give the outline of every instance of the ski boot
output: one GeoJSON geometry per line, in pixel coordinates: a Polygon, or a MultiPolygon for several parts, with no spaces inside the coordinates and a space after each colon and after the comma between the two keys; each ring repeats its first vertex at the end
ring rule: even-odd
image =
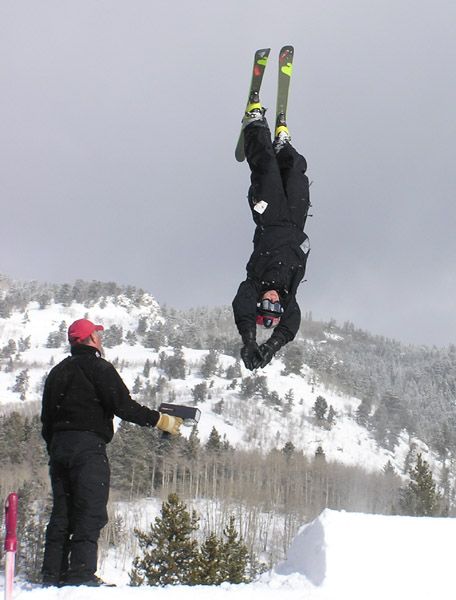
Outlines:
{"type": "Polygon", "coordinates": [[[242,120],[242,128],[243,130],[246,126],[255,121],[263,121],[266,109],[262,107],[259,97],[259,92],[254,90],[250,94],[249,99],[246,110],[244,116],[242,120]]]}
{"type": "Polygon", "coordinates": [[[283,148],[285,144],[291,142],[291,137],[286,122],[285,114],[282,112],[277,115],[275,133],[275,138],[273,144],[274,149],[276,154],[283,148]]]}

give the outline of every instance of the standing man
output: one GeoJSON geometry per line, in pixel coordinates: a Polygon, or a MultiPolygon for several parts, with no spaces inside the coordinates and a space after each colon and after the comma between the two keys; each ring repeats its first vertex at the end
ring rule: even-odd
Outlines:
{"type": "Polygon", "coordinates": [[[248,201],[256,227],[253,243],[254,250],[247,265],[247,278],[240,285],[233,302],[234,318],[244,345],[241,351],[241,356],[246,367],[251,370],[266,366],[281,347],[293,340],[299,328],[301,315],[296,299],[297,288],[304,276],[310,246],[304,228],[310,203],[309,198],[309,181],[305,174],[307,167],[306,159],[293,148],[284,115],[278,114],[275,132],[275,140],[271,142],[271,135],[257,91],[251,94],[243,122],[246,157],[251,170],[251,184],[248,195],[248,201]],[[273,330],[269,339],[258,347],[256,339],[256,325],[273,330]]]}
{"type": "Polygon", "coordinates": [[[97,567],[97,544],[100,532],[107,522],[107,506],[109,491],[110,471],[106,453],[106,445],[113,437],[113,415],[142,426],[155,427],[172,434],[178,434],[182,419],[157,412],[135,402],[114,366],[102,358],[101,325],[96,325],[86,319],[79,319],[69,327],[68,336],[72,353],[50,371],[45,383],[41,415],[42,431],[50,457],[50,473],[53,496],[53,508],[47,529],[42,573],[44,585],[84,585],[95,586],[106,585],[95,574],[97,567]]]}

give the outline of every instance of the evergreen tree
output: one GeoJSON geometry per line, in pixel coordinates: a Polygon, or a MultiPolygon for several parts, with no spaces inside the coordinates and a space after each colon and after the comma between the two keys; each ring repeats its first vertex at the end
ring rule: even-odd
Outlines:
{"type": "Polygon", "coordinates": [[[39,305],[39,309],[42,310],[46,308],[50,303],[51,301],[51,297],[49,293],[47,292],[43,292],[38,296],[37,300],[39,305]]]}
{"type": "Polygon", "coordinates": [[[422,455],[418,453],[416,464],[414,468],[410,470],[410,481],[406,488],[402,488],[400,502],[403,514],[414,516],[434,516],[438,515],[441,507],[441,496],[436,489],[436,485],[433,480],[432,473],[428,463],[422,459],[422,455]]]}
{"type": "Polygon", "coordinates": [[[144,362],[143,375],[146,379],[147,378],[149,377],[151,366],[149,359],[146,359],[145,364],[144,362]]]}
{"type": "Polygon", "coordinates": [[[266,404],[273,407],[277,406],[281,406],[282,402],[279,395],[277,391],[273,390],[268,395],[266,399],[266,404]]]}
{"type": "Polygon", "coordinates": [[[207,396],[207,384],[205,381],[198,384],[196,384],[192,390],[192,395],[196,403],[200,403],[204,402],[207,396]]]}
{"type": "Polygon", "coordinates": [[[316,449],[315,454],[315,459],[317,462],[324,463],[326,460],[326,456],[323,448],[320,444],[316,449]]]}
{"type": "Polygon", "coordinates": [[[295,448],[294,444],[290,441],[287,441],[282,449],[283,454],[288,458],[290,458],[293,454],[295,452],[295,448]]]}
{"type": "Polygon", "coordinates": [[[313,411],[317,420],[322,423],[325,419],[326,412],[328,408],[328,406],[327,402],[323,396],[319,395],[316,400],[313,406],[313,411]]]}
{"type": "Polygon", "coordinates": [[[185,379],[186,375],[186,364],[182,348],[175,348],[173,354],[168,356],[167,357],[165,353],[161,353],[160,356],[161,367],[170,380],[173,379],[185,379]]]}
{"type": "MultiPolygon", "coordinates": [[[[112,442],[107,448],[111,466],[111,483],[113,488],[128,492],[129,499],[139,494],[150,495],[153,491],[154,483],[154,475],[153,466],[159,444],[160,437],[157,431],[137,426],[127,421],[121,421],[112,442]]],[[[158,478],[158,473],[154,474],[158,478]]]]}
{"type": "Polygon", "coordinates": [[[231,380],[242,376],[241,368],[239,359],[237,359],[233,365],[229,365],[226,370],[226,378],[231,380]]]}
{"type": "Polygon", "coordinates": [[[150,526],[150,531],[144,532],[134,529],[143,555],[135,558],[133,564],[133,569],[130,575],[131,585],[139,585],[145,583],[152,586],[175,584],[192,585],[198,582],[198,552],[197,543],[192,537],[197,529],[199,520],[195,512],[190,515],[185,504],[181,502],[176,494],[170,494],[167,501],[163,503],[160,517],[156,517],[154,524],[150,526]]]}
{"type": "Polygon", "coordinates": [[[235,584],[248,582],[249,580],[247,573],[249,562],[249,556],[247,548],[240,537],[235,527],[235,517],[231,516],[228,523],[223,532],[226,540],[222,545],[220,550],[222,558],[222,581],[227,581],[235,584]]]}
{"type": "Polygon", "coordinates": [[[336,412],[333,407],[334,406],[330,405],[326,419],[327,422],[330,429],[333,425],[334,425],[336,416],[337,416],[336,412]]]}
{"type": "Polygon", "coordinates": [[[20,372],[16,377],[16,381],[12,388],[12,391],[20,394],[20,398],[23,402],[26,398],[26,393],[28,389],[29,385],[29,377],[28,368],[20,372]]]}
{"type": "Polygon", "coordinates": [[[69,284],[62,284],[57,290],[55,297],[55,303],[61,303],[63,306],[68,307],[71,305],[73,298],[72,289],[69,284]]]}
{"type": "Polygon", "coordinates": [[[283,409],[282,411],[284,415],[288,414],[292,411],[294,404],[294,394],[293,389],[289,389],[286,393],[284,397],[284,402],[283,409]]]}
{"type": "Polygon", "coordinates": [[[211,533],[200,547],[200,553],[198,563],[198,583],[205,585],[218,585],[224,581],[224,570],[225,572],[224,558],[222,552],[222,545],[215,533],[211,533]]]}
{"type": "Polygon", "coordinates": [[[141,316],[138,321],[136,332],[139,336],[143,336],[146,333],[147,329],[147,317],[143,316],[141,316]]]}
{"type": "Polygon", "coordinates": [[[162,325],[157,323],[157,326],[152,329],[145,334],[144,339],[144,346],[148,348],[152,348],[158,351],[161,347],[165,345],[166,339],[163,329],[162,325]]]}
{"type": "Polygon", "coordinates": [[[128,345],[133,346],[137,343],[137,337],[134,331],[128,331],[125,337],[125,341],[126,341],[128,345]]]}
{"type": "Polygon", "coordinates": [[[363,398],[363,399],[357,409],[356,414],[356,420],[358,424],[364,427],[367,427],[369,423],[369,419],[372,408],[372,401],[367,398],[363,398]]]}
{"type": "Polygon", "coordinates": [[[223,412],[224,405],[224,401],[223,399],[219,401],[215,403],[215,404],[213,407],[213,412],[216,414],[221,415],[223,412]]]}
{"type": "Polygon", "coordinates": [[[382,397],[379,406],[373,415],[372,422],[375,432],[375,436],[378,442],[385,445],[388,449],[393,450],[397,443],[401,429],[405,427],[407,418],[406,412],[402,402],[395,394],[387,392],[382,397]]]}
{"type": "Polygon", "coordinates": [[[118,345],[122,344],[123,338],[123,330],[122,326],[113,325],[106,329],[103,333],[103,345],[107,348],[111,348],[118,345]]]}
{"type": "Polygon", "coordinates": [[[282,371],[282,375],[288,375],[293,374],[300,375],[303,364],[303,352],[302,347],[297,344],[288,344],[285,349],[282,357],[285,369],[282,371]]]}
{"type": "Polygon", "coordinates": [[[18,352],[23,352],[31,348],[31,337],[30,335],[25,338],[20,338],[18,342],[18,352]]]}
{"type": "Polygon", "coordinates": [[[252,375],[254,376],[243,378],[241,385],[240,396],[244,399],[248,399],[255,398],[259,400],[261,399],[268,400],[270,394],[267,385],[267,377],[262,375],[252,375]]]}
{"type": "Polygon", "coordinates": [[[208,379],[217,372],[218,364],[218,359],[219,353],[215,350],[210,350],[208,354],[204,358],[201,367],[201,374],[204,379],[208,379]]]}
{"type": "Polygon", "coordinates": [[[217,429],[213,426],[208,439],[205,446],[206,450],[210,452],[220,452],[222,449],[222,439],[217,429]]]}
{"type": "Polygon", "coordinates": [[[44,501],[43,494],[43,484],[33,479],[24,483],[18,491],[19,506],[17,535],[18,533],[17,571],[28,581],[35,582],[41,581],[41,569],[43,557],[46,526],[50,516],[49,507],[50,503],[44,501]]]}
{"type": "Polygon", "coordinates": [[[135,394],[139,394],[142,389],[142,381],[140,375],[138,374],[135,379],[133,385],[131,389],[131,393],[137,395],[135,394]]]}
{"type": "Polygon", "coordinates": [[[191,460],[196,460],[198,457],[200,452],[201,444],[200,440],[198,436],[197,426],[194,425],[191,432],[187,442],[184,447],[184,454],[191,460]]]}
{"type": "Polygon", "coordinates": [[[13,356],[16,352],[17,351],[17,347],[16,343],[13,339],[9,339],[8,343],[2,348],[1,353],[1,357],[4,358],[9,358],[13,356]]]}
{"type": "Polygon", "coordinates": [[[8,319],[11,315],[13,307],[10,302],[9,303],[7,299],[1,299],[0,302],[0,318],[8,319]]]}
{"type": "Polygon", "coordinates": [[[59,331],[53,331],[48,334],[46,345],[47,348],[58,348],[63,344],[66,342],[66,336],[61,337],[63,336],[62,335],[59,331]]]}

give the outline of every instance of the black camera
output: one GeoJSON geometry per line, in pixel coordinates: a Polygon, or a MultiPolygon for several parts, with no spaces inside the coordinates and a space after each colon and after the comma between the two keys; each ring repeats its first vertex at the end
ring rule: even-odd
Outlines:
{"type": "Polygon", "coordinates": [[[201,416],[201,412],[198,408],[181,405],[174,404],[170,403],[161,403],[158,409],[159,412],[175,417],[179,417],[183,419],[183,425],[189,427],[193,426],[197,424],[201,416]]]}

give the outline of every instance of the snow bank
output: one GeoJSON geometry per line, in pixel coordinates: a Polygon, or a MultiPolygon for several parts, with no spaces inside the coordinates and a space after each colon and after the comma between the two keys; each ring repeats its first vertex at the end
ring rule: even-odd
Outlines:
{"type": "Polygon", "coordinates": [[[241,585],[201,586],[170,586],[163,588],[131,588],[121,584],[115,588],[71,588],[27,589],[25,584],[16,586],[15,600],[124,600],[126,596],[131,600],[144,600],[152,598],[156,600],[189,600],[196,598],[203,600],[222,600],[232,596],[238,600],[407,600],[428,600],[433,597],[442,600],[454,600],[456,577],[454,569],[454,541],[456,537],[456,519],[436,519],[369,515],[325,510],[316,520],[301,528],[290,547],[287,560],[254,583],[241,585]]]}
{"type": "Polygon", "coordinates": [[[358,599],[384,599],[412,598],[416,599],[436,597],[440,600],[456,597],[456,572],[454,568],[454,548],[456,537],[456,519],[445,518],[425,518],[371,515],[325,510],[316,520],[300,529],[289,550],[287,560],[274,569],[276,573],[287,577],[294,573],[303,575],[317,588],[322,589],[328,597],[358,599]]]}

